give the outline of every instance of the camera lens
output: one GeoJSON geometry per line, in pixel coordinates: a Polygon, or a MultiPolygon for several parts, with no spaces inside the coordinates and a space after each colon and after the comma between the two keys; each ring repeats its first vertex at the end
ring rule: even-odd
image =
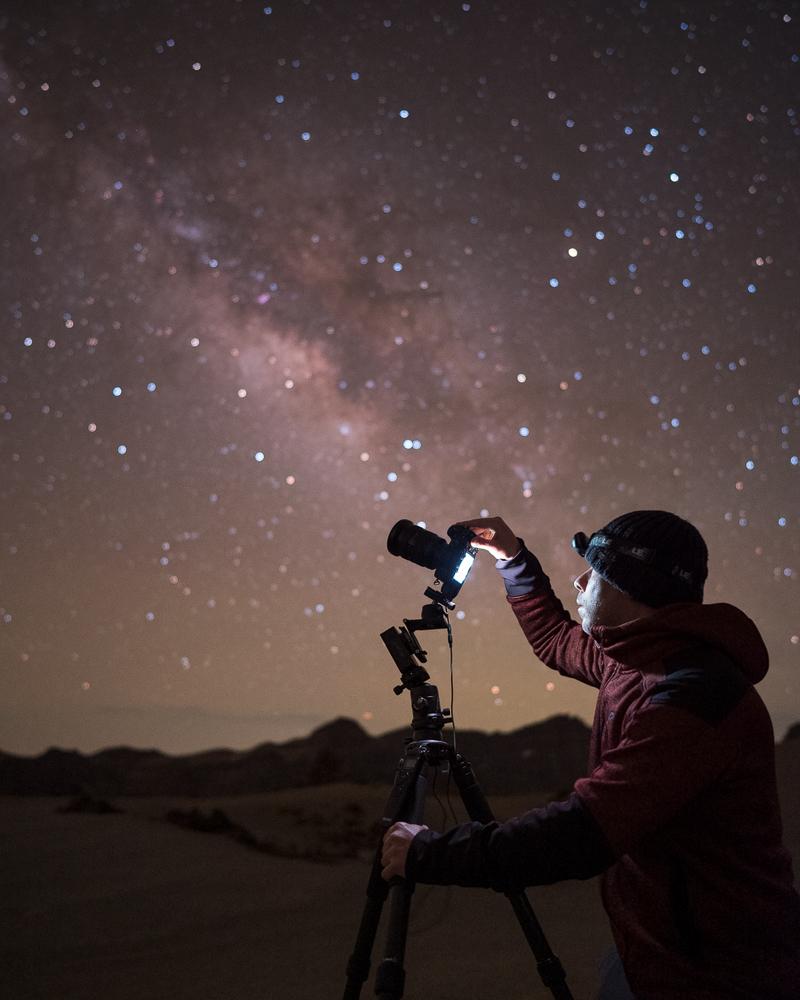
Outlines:
{"type": "Polygon", "coordinates": [[[391,530],[387,540],[387,547],[390,554],[401,557],[425,568],[436,570],[447,557],[448,543],[434,533],[420,527],[406,518],[397,522],[391,530]]]}

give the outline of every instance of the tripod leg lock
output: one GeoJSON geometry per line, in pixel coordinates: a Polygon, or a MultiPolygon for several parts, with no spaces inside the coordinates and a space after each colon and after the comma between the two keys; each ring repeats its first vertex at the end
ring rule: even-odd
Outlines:
{"type": "Polygon", "coordinates": [[[376,973],[375,988],[376,997],[393,998],[402,998],[404,993],[405,977],[405,971],[403,967],[395,958],[385,958],[380,964],[376,973]]]}
{"type": "Polygon", "coordinates": [[[551,955],[537,963],[537,969],[543,984],[552,992],[555,997],[572,997],[566,986],[566,974],[562,964],[556,955],[551,955]]]}

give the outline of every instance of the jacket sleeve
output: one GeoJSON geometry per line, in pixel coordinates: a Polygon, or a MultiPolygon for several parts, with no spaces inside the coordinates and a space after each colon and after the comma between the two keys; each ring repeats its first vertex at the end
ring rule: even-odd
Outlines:
{"type": "Polygon", "coordinates": [[[514,559],[496,563],[505,583],[507,597],[529,643],[537,657],[547,666],[566,676],[576,679],[595,687],[601,684],[606,658],[593,639],[584,633],[580,624],[572,619],[554,593],[549,581],[536,557],[525,548],[524,543],[521,551],[514,559]]]}
{"type": "Polygon", "coordinates": [[[467,823],[441,834],[424,829],[412,841],[406,864],[406,877],[416,882],[488,887],[501,891],[509,891],[531,885],[541,885],[572,878],[585,879],[598,874],[614,861],[613,853],[598,825],[577,794],[573,793],[567,800],[536,809],[506,823],[467,823]]]}

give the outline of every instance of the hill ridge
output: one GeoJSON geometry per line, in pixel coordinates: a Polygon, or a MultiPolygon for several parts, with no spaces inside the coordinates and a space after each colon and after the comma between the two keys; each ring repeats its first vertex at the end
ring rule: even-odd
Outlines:
{"type": "MultiPolygon", "coordinates": [[[[342,781],[390,784],[410,733],[409,727],[376,736],[369,735],[357,721],[342,715],[319,726],[307,736],[279,743],[265,742],[245,750],[218,748],[182,755],[170,755],[156,749],[115,746],[87,754],[71,749],[52,746],[41,754],[27,757],[0,751],[0,795],[72,795],[133,796],[178,795],[197,797],[247,794],[342,781]]],[[[472,763],[486,792],[512,792],[526,789],[568,787],[585,768],[589,731],[585,723],[573,715],[556,715],[507,733],[458,730],[458,749],[472,763]]]]}

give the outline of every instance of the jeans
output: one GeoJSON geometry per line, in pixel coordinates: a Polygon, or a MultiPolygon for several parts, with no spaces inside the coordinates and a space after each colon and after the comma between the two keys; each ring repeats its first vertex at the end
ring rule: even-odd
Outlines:
{"type": "Polygon", "coordinates": [[[636,1000],[630,989],[621,960],[616,948],[612,948],[602,959],[599,966],[600,976],[600,986],[595,1000],[636,1000]]]}

